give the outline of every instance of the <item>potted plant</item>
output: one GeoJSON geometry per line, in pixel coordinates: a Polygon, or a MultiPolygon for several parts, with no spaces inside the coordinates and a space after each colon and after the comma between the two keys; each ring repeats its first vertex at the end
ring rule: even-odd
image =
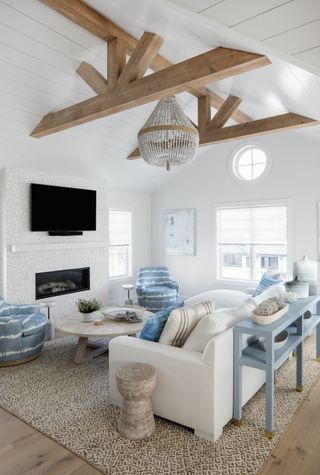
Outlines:
{"type": "Polygon", "coordinates": [[[94,318],[94,313],[100,310],[103,306],[102,302],[95,298],[90,298],[92,299],[78,299],[76,302],[77,307],[79,312],[82,313],[82,320],[86,322],[92,321],[94,318]]]}

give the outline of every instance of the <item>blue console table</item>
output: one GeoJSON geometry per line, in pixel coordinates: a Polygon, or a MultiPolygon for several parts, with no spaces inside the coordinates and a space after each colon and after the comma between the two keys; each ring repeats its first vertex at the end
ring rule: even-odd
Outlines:
{"type": "Polygon", "coordinates": [[[248,366],[266,371],[266,417],[265,428],[266,434],[271,440],[274,432],[274,380],[275,370],[289,357],[292,352],[296,351],[296,391],[303,392],[303,344],[306,337],[316,328],[316,359],[320,363],[320,295],[303,299],[299,299],[295,302],[290,304],[288,312],[274,323],[267,325],[255,324],[250,317],[237,324],[234,328],[234,406],[234,425],[241,425],[242,411],[242,366],[248,366]],[[257,339],[243,350],[241,346],[242,334],[247,334],[265,338],[266,350],[262,349],[257,339]],[[283,329],[288,331],[289,337],[284,347],[274,350],[274,339],[283,329]],[[308,319],[303,318],[304,313],[316,304],[317,314],[308,319]]]}

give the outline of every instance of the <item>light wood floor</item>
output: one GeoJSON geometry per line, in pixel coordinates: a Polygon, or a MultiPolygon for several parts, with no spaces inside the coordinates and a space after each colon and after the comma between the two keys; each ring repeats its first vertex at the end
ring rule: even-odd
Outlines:
{"type": "Polygon", "coordinates": [[[312,389],[309,394],[300,407],[261,471],[260,475],[320,475],[320,379],[312,389]]]}
{"type": "Polygon", "coordinates": [[[32,428],[4,410],[0,409],[0,475],[96,475],[101,473],[73,454],[53,441],[32,428]]]}
{"type": "MultiPolygon", "coordinates": [[[[88,465],[81,459],[4,410],[0,409],[0,475],[96,475],[101,473],[88,465]]],[[[306,398],[261,471],[260,475],[320,475],[320,379],[306,398]]]]}

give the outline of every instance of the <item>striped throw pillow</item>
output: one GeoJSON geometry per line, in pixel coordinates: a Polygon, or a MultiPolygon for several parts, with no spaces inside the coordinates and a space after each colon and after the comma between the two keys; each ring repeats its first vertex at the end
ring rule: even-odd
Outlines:
{"type": "Polygon", "coordinates": [[[212,301],[206,301],[192,306],[180,308],[172,311],[160,336],[159,343],[165,344],[178,347],[182,347],[190,334],[202,317],[209,314],[213,313],[214,309],[214,300],[212,301]]]}
{"type": "Polygon", "coordinates": [[[262,276],[260,281],[253,295],[253,297],[255,297],[259,295],[263,292],[268,288],[275,285],[282,283],[282,279],[276,279],[266,273],[265,272],[262,276]]]}

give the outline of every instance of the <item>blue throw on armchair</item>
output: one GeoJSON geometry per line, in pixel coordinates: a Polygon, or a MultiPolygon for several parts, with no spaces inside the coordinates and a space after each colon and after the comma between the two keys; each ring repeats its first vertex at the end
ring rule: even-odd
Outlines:
{"type": "Polygon", "coordinates": [[[173,280],[167,267],[142,267],[139,272],[138,280],[136,284],[136,290],[138,297],[138,301],[139,305],[144,307],[150,311],[155,312],[167,307],[176,306],[178,302],[179,284],[173,280]]]}
{"type": "Polygon", "coordinates": [[[7,366],[14,365],[29,361],[35,358],[41,354],[44,343],[45,337],[47,319],[45,315],[41,313],[39,307],[35,305],[12,305],[6,302],[0,297],[0,366],[7,366]]]}

